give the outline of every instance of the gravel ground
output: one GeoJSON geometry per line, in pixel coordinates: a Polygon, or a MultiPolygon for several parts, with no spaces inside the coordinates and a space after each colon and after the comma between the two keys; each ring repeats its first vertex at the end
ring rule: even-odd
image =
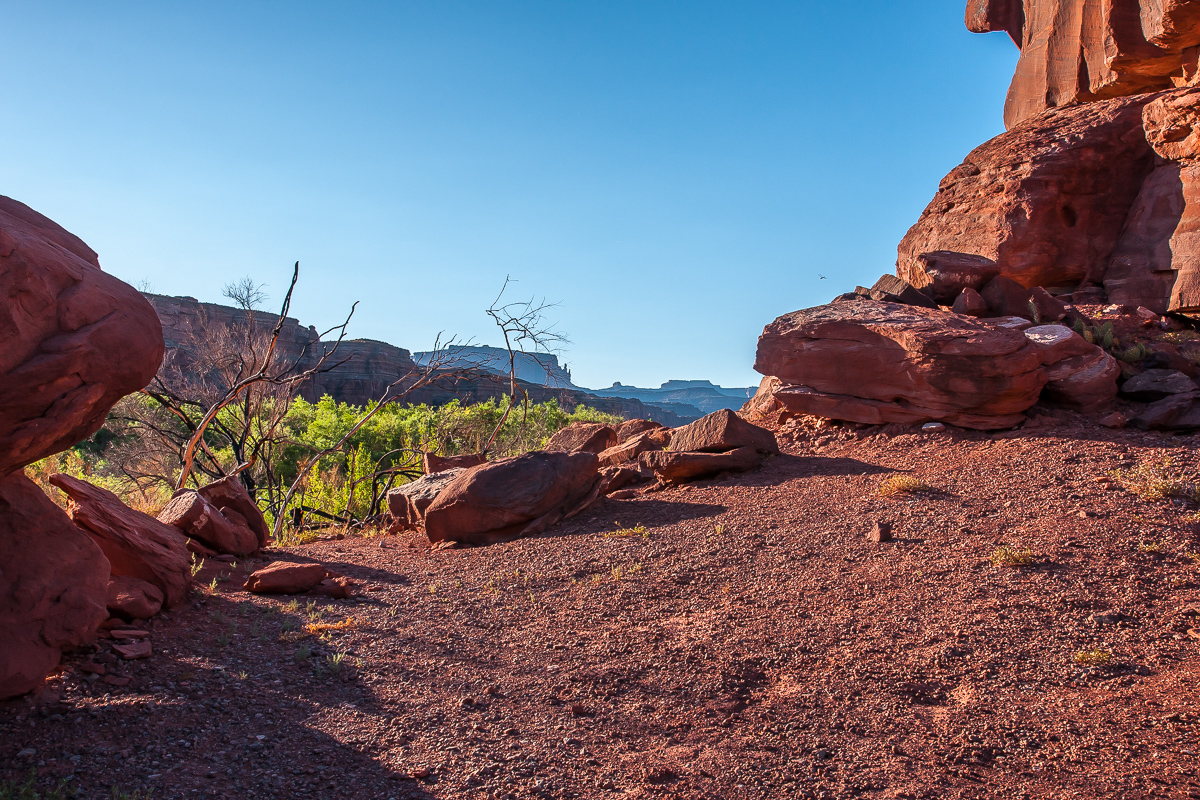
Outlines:
{"type": "Polygon", "coordinates": [[[524,798],[1079,798],[1200,797],[1197,762],[1200,529],[1193,500],[1144,499],[1111,479],[1114,471],[1169,457],[1190,482],[1197,481],[1197,438],[1101,429],[1073,414],[1043,415],[1021,431],[920,433],[909,427],[786,425],[779,433],[785,452],[758,471],[602,504],[543,536],[483,548],[432,551],[417,534],[333,540],[267,553],[265,560],[205,567],[194,602],[147,625],[154,654],[143,661],[114,658],[111,639],[71,656],[38,696],[0,704],[0,779],[24,780],[33,770],[44,787],[65,779],[86,798],[153,790],[153,797],[524,798]],[[253,596],[239,590],[244,574],[269,560],[318,560],[360,582],[359,594],[347,600],[253,596]],[[884,497],[881,481],[911,475],[926,487],[884,497]],[[865,536],[877,521],[893,523],[894,541],[876,544],[865,536]],[[1002,546],[1022,565],[992,564],[1002,546]]]}

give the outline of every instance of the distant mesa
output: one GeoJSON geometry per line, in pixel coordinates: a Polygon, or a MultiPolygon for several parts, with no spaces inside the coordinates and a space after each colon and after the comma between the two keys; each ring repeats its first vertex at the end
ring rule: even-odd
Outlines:
{"type": "MultiPolygon", "coordinates": [[[[449,368],[464,367],[479,369],[494,374],[507,376],[509,372],[509,354],[507,350],[495,347],[472,345],[456,345],[437,351],[414,352],[413,358],[418,365],[426,366],[436,357],[449,368]]],[[[557,356],[550,353],[538,353],[516,352],[515,357],[517,379],[544,386],[580,389],[572,383],[570,370],[564,365],[560,365],[557,356]]]]}
{"type": "Polygon", "coordinates": [[[615,382],[611,387],[592,391],[601,396],[637,399],[646,404],[669,410],[681,415],[690,415],[696,418],[723,409],[737,410],[743,406],[747,400],[755,395],[757,387],[743,388],[727,388],[716,385],[706,380],[669,380],[656,389],[634,387],[615,382]]]}

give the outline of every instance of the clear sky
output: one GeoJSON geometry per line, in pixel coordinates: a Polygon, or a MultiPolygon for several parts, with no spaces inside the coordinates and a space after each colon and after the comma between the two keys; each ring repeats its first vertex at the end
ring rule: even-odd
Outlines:
{"type": "Polygon", "coordinates": [[[319,328],[333,324],[359,299],[351,334],[424,351],[440,330],[494,345],[498,339],[483,311],[509,273],[519,293],[562,302],[553,316],[572,341],[563,354],[578,384],[595,387],[705,378],[731,387],[757,384],[753,353],[762,327],[780,314],[823,302],[894,269],[896,244],[933,195],[939,181],[971,149],[1002,130],[1002,103],[1018,52],[1004,34],[972,35],[963,28],[964,0],[897,2],[638,0],[310,2],[6,1],[0,4],[4,108],[0,131],[0,191],[53,218],[97,250],[105,270],[152,291],[220,302],[222,285],[247,275],[266,284],[276,306],[295,260],[302,270],[292,315],[319,328]]]}

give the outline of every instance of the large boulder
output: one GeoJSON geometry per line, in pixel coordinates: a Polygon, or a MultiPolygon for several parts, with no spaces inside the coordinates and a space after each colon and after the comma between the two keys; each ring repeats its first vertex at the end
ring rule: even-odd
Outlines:
{"type": "Polygon", "coordinates": [[[617,429],[617,443],[622,444],[637,435],[658,429],[662,429],[665,427],[660,423],[643,419],[631,419],[621,424],[617,429]]]}
{"type": "Polygon", "coordinates": [[[599,423],[575,422],[560,430],[547,441],[544,449],[548,451],[579,452],[599,453],[617,444],[617,433],[612,427],[599,423]]]}
{"type": "Polygon", "coordinates": [[[1188,0],[976,0],[969,0],[966,17],[967,27],[974,32],[1007,31],[1021,52],[1005,106],[1004,121],[1010,129],[1050,108],[1092,103],[1098,100],[1172,88],[1178,81],[1195,77],[1196,62],[1195,46],[1200,45],[1200,7],[1188,0]]]}
{"type": "Polygon", "coordinates": [[[391,528],[393,532],[417,527],[424,524],[425,512],[440,492],[465,470],[461,468],[453,468],[427,474],[415,480],[387,492],[386,499],[389,512],[393,520],[391,528]]]}
{"type": "Polygon", "coordinates": [[[234,522],[222,514],[219,509],[198,492],[190,490],[180,490],[158,514],[158,520],[176,528],[186,535],[196,539],[217,553],[245,556],[260,548],[258,537],[248,526],[244,516],[234,510],[229,513],[236,516],[234,522]]]}
{"type": "Polygon", "coordinates": [[[682,452],[725,452],[748,446],[766,454],[778,454],[779,447],[774,435],[771,431],[746,421],[729,409],[721,409],[687,425],[675,429],[671,442],[671,450],[682,452]]]}
{"type": "Polygon", "coordinates": [[[992,260],[1001,274],[1027,287],[1074,287],[1084,280],[1101,281],[1136,196],[1154,164],[1154,154],[1142,130],[1142,109],[1152,96],[1140,96],[1052,110],[979,146],[941,182],[938,192],[898,247],[897,275],[920,287],[934,280],[926,271],[931,253],[948,252],[992,260]]]}
{"type": "Polygon", "coordinates": [[[1165,369],[1150,369],[1129,379],[1120,388],[1120,395],[1133,400],[1148,402],[1156,401],[1175,394],[1186,394],[1200,391],[1197,382],[1181,371],[1165,369]]]}
{"type": "Polygon", "coordinates": [[[433,453],[425,452],[422,455],[423,472],[428,475],[453,469],[467,468],[486,463],[486,455],[479,453],[450,456],[440,456],[433,453]]]}
{"type": "Polygon", "coordinates": [[[64,474],[50,476],[50,483],[62,490],[69,498],[68,511],[72,520],[92,537],[110,563],[112,575],[135,577],[154,585],[164,594],[164,607],[173,607],[183,601],[192,582],[189,553],[186,538],[179,530],[144,513],[125,506],[114,493],[64,474]]]}
{"type": "Polygon", "coordinates": [[[224,515],[232,521],[236,522],[244,520],[245,524],[254,534],[259,547],[264,547],[269,543],[271,534],[264,516],[242,483],[234,475],[213,482],[197,490],[200,495],[211,503],[224,515]],[[229,509],[233,510],[238,516],[229,513],[229,509]]]}
{"type": "Polygon", "coordinates": [[[1064,359],[1046,367],[1047,381],[1044,394],[1048,400],[1058,405],[1083,411],[1098,411],[1108,404],[1117,396],[1117,381],[1121,373],[1119,365],[1115,358],[1099,348],[1093,347],[1092,353],[1064,359]]]}
{"type": "Polygon", "coordinates": [[[1171,395],[1148,406],[1137,416],[1129,421],[1131,425],[1142,429],[1188,431],[1200,430],[1200,392],[1192,393],[1171,395]]]}
{"type": "Polygon", "coordinates": [[[465,471],[444,488],[425,512],[425,531],[431,542],[450,540],[466,543],[479,544],[503,541],[540,531],[581,510],[596,499],[602,483],[598,471],[599,459],[594,453],[535,451],[516,457],[501,459],[465,471]]]}
{"type": "Polygon", "coordinates": [[[23,694],[37,687],[59,661],[63,649],[82,645],[94,639],[99,625],[108,617],[106,607],[109,564],[99,547],[22,473],[0,478],[0,699],[23,694]]]}
{"type": "Polygon", "coordinates": [[[108,586],[107,607],[109,612],[115,615],[131,619],[149,619],[161,610],[164,598],[162,593],[156,586],[140,579],[127,576],[119,576],[111,579],[108,586]]]}
{"type": "Polygon", "coordinates": [[[610,467],[637,460],[640,453],[656,450],[661,450],[662,446],[653,438],[650,431],[645,431],[622,443],[607,449],[599,454],[600,468],[610,467]]]}
{"type": "Polygon", "coordinates": [[[979,291],[986,283],[1000,274],[1000,269],[990,258],[962,253],[945,251],[919,254],[916,258],[918,268],[910,270],[910,277],[921,282],[912,285],[929,293],[935,300],[944,305],[953,303],[964,290],[979,291]]]}
{"type": "MultiPolygon", "coordinates": [[[[858,300],[810,308],[782,316],[766,327],[759,340],[755,370],[781,381],[772,385],[773,401],[792,412],[867,423],[942,421],[968,428],[991,429],[1009,427],[1024,420],[1023,412],[1035,403],[1048,377],[1041,365],[1042,355],[1019,330],[991,327],[972,318],[918,307],[858,300]]],[[[681,451],[677,433],[671,448],[681,451]]]]}
{"type": "Polygon", "coordinates": [[[161,327],[154,309],[135,289],[101,271],[96,254],[78,238],[26,206],[7,197],[0,197],[0,358],[0,478],[46,456],[65,449],[95,432],[118,399],[145,386],[158,370],[164,350],[161,327]]]}

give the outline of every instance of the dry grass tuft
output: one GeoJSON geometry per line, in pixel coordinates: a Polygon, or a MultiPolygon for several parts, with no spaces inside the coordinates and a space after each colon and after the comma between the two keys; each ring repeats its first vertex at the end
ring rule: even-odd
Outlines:
{"type": "Polygon", "coordinates": [[[1076,652],[1072,658],[1073,663],[1083,666],[1104,666],[1109,664],[1112,660],[1112,653],[1101,649],[1094,649],[1076,652]]]}
{"type": "Polygon", "coordinates": [[[897,473],[889,476],[882,481],[878,488],[878,493],[882,496],[888,496],[905,493],[931,492],[932,488],[913,475],[901,473],[897,473]]]}
{"type": "Polygon", "coordinates": [[[355,618],[349,617],[339,622],[333,623],[322,623],[312,622],[305,625],[303,630],[308,634],[313,635],[325,632],[339,630],[343,630],[355,627],[358,623],[355,618]]]}
{"type": "Polygon", "coordinates": [[[1027,548],[1016,548],[1005,545],[997,548],[991,555],[989,559],[994,566],[1017,567],[1030,565],[1035,561],[1032,551],[1027,548]]]}
{"type": "Polygon", "coordinates": [[[1178,497],[1200,501],[1200,488],[1183,480],[1172,459],[1168,458],[1157,461],[1145,462],[1127,470],[1118,470],[1112,473],[1112,477],[1125,489],[1146,500],[1162,500],[1178,497]]]}

